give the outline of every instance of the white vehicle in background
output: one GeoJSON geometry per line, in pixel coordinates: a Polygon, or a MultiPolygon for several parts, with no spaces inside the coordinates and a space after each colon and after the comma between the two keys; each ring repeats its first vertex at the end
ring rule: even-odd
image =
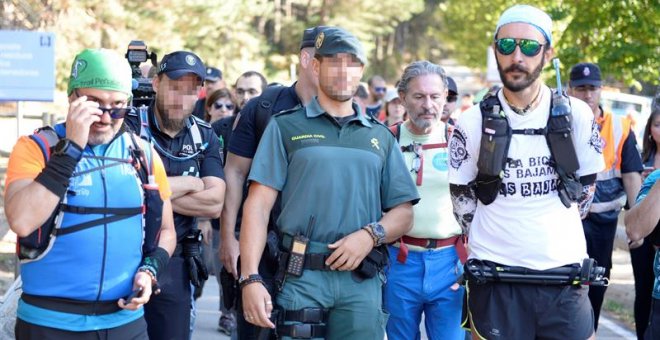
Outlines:
{"type": "Polygon", "coordinates": [[[644,129],[651,112],[652,102],[652,98],[641,96],[605,90],[601,91],[601,105],[604,111],[612,112],[614,115],[625,116],[629,117],[632,121],[634,131],[637,139],[638,147],[641,151],[644,129]]]}

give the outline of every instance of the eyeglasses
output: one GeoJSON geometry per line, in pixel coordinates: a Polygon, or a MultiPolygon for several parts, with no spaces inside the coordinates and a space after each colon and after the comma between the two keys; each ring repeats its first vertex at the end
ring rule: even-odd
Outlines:
{"type": "Polygon", "coordinates": [[[234,104],[230,103],[216,103],[218,102],[214,103],[213,104],[214,109],[218,110],[224,107],[226,110],[230,110],[228,111],[234,110],[234,104]]]}
{"type": "MultiPolygon", "coordinates": [[[[108,112],[111,118],[112,119],[123,119],[127,113],[132,112],[134,112],[135,108],[136,107],[129,106],[125,106],[127,107],[115,108],[107,108],[101,107],[97,108],[102,112],[102,115],[108,112]]],[[[78,89],[74,89],[74,92],[77,97],[83,97],[79,94],[78,89]]],[[[95,101],[98,103],[96,100],[89,100],[91,101],[95,101]]]]}
{"type": "Polygon", "coordinates": [[[384,93],[388,90],[387,89],[386,87],[376,87],[374,88],[375,92],[379,92],[384,93]]]}
{"type": "Polygon", "coordinates": [[[535,40],[527,39],[504,38],[496,40],[496,47],[499,53],[504,55],[508,55],[512,54],[515,50],[516,46],[519,46],[522,53],[527,56],[530,57],[536,56],[541,50],[541,46],[545,45],[535,40]]]}
{"type": "Polygon", "coordinates": [[[449,103],[456,102],[457,100],[457,95],[448,95],[446,98],[446,102],[449,103]]]}

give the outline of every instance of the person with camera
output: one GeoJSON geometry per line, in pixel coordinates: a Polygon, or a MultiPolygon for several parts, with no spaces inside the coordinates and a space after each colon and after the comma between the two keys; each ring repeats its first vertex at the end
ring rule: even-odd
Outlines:
{"type": "Polygon", "coordinates": [[[102,49],[85,49],[74,58],[68,83],[69,107],[65,123],[39,129],[36,134],[19,138],[10,156],[6,179],[5,210],[10,227],[18,236],[18,254],[22,262],[21,271],[23,294],[18,304],[15,334],[17,339],[148,339],[143,306],[154,298],[176,243],[170,198],[170,187],[160,158],[151,146],[126,128],[124,117],[131,109],[131,70],[126,60],[113,51],[102,49]]]}
{"type": "Polygon", "coordinates": [[[495,267],[550,275],[566,268],[578,269],[588,255],[580,217],[588,211],[593,194],[596,174],[604,168],[600,138],[593,114],[585,103],[546,86],[540,76],[542,69],[553,56],[552,21],[548,14],[535,7],[517,4],[502,13],[495,29],[493,46],[503,88],[463,113],[450,138],[449,182],[455,216],[469,236],[469,258],[465,269],[467,284],[467,309],[474,338],[524,339],[531,337],[542,338],[585,339],[595,337],[593,314],[588,298],[588,289],[567,279],[552,285],[541,279],[503,283],[495,267]],[[483,281],[469,264],[494,275],[483,281]]]}
{"type": "Polygon", "coordinates": [[[186,339],[190,336],[191,314],[191,285],[198,286],[209,277],[201,255],[201,232],[197,227],[197,218],[217,218],[221,212],[225,188],[219,140],[208,123],[192,115],[198,92],[204,80],[206,69],[198,56],[188,51],[177,51],[164,56],[160,63],[159,70],[152,82],[155,96],[147,110],[141,110],[127,120],[135,131],[140,131],[140,136],[151,141],[163,160],[172,191],[172,203],[177,240],[177,244],[166,273],[161,283],[162,292],[144,308],[150,339],[186,339]]]}
{"type": "Polygon", "coordinates": [[[413,206],[420,198],[405,165],[401,152],[391,132],[374,118],[363,113],[352,100],[362,75],[366,60],[361,44],[354,35],[339,27],[326,27],[316,36],[312,68],[319,81],[318,95],[304,107],[281,112],[272,118],[264,133],[252,163],[248,198],[245,203],[240,239],[241,275],[239,282],[242,291],[243,311],[245,320],[260,327],[275,328],[279,337],[325,338],[330,339],[382,339],[387,318],[382,309],[383,270],[387,261],[383,245],[394,241],[411,228],[413,206]],[[275,298],[269,293],[259,270],[260,259],[267,239],[267,228],[270,212],[281,191],[281,213],[276,222],[282,251],[276,280],[280,289],[275,298]],[[280,316],[277,320],[269,320],[276,314],[280,316]]]}

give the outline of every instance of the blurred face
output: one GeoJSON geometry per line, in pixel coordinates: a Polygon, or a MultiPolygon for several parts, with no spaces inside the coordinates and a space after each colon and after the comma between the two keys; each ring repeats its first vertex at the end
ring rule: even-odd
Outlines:
{"type": "Polygon", "coordinates": [[[410,81],[406,93],[400,92],[400,97],[411,122],[418,130],[425,130],[437,125],[440,120],[447,94],[447,91],[441,77],[436,74],[427,74],[415,78],[410,81]]]}
{"type": "Polygon", "coordinates": [[[195,74],[188,74],[176,80],[170,79],[165,73],[160,76],[153,79],[153,85],[156,94],[156,107],[161,126],[166,130],[175,131],[181,130],[185,125],[185,121],[192,113],[201,85],[200,79],[195,74]]]}
{"type": "Polygon", "coordinates": [[[323,57],[320,61],[314,58],[314,68],[319,80],[319,90],[332,100],[342,102],[351,100],[356,92],[363,74],[364,67],[360,61],[352,54],[344,53],[339,53],[335,55],[323,57]]]}
{"type": "MultiPolygon", "coordinates": [[[[530,56],[523,54],[520,46],[515,46],[513,52],[507,55],[498,50],[497,44],[494,44],[495,54],[499,73],[504,87],[513,92],[518,92],[527,88],[531,85],[538,79],[546,61],[552,57],[553,51],[549,46],[544,52],[543,46],[536,55],[530,56]]],[[[520,44],[522,39],[533,40],[542,44],[547,44],[547,41],[541,32],[533,26],[525,23],[510,23],[501,27],[497,35],[497,39],[510,38],[515,39],[516,43],[520,44]]]]}
{"type": "Polygon", "coordinates": [[[208,112],[210,117],[210,123],[214,122],[222,118],[227,117],[232,115],[234,111],[234,105],[229,98],[221,97],[208,108],[208,112]]]}
{"type": "Polygon", "coordinates": [[[239,108],[241,108],[251,99],[258,96],[262,94],[262,84],[261,79],[257,76],[251,76],[247,77],[240,77],[237,81],[235,90],[237,98],[239,102],[239,108]]]}
{"type": "MultiPolygon", "coordinates": [[[[124,108],[128,106],[129,95],[121,92],[97,89],[93,88],[80,88],[75,90],[69,98],[70,102],[82,96],[87,96],[87,101],[91,101],[97,103],[99,108],[103,109],[112,108],[124,108]]],[[[104,110],[99,110],[101,120],[92,124],[90,128],[88,140],[88,145],[100,145],[109,143],[117,133],[123,122],[123,118],[116,119],[112,119],[109,112],[104,110]]]]}
{"type": "Polygon", "coordinates": [[[403,118],[406,111],[400,99],[396,98],[387,103],[386,109],[388,121],[395,122],[403,121],[403,118]]]}
{"type": "Polygon", "coordinates": [[[382,100],[386,94],[387,90],[386,84],[384,80],[380,79],[374,79],[369,87],[370,94],[377,100],[382,100]]]}
{"type": "Polygon", "coordinates": [[[601,92],[601,88],[599,85],[598,87],[591,85],[584,85],[573,88],[569,88],[569,94],[587,103],[592,110],[595,115],[599,112],[599,107],[601,92]]]}

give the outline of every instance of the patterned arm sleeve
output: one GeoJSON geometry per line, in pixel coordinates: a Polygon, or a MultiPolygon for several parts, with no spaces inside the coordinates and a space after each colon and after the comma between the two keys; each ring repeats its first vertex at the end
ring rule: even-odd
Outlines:
{"type": "Polygon", "coordinates": [[[462,229],[463,234],[467,235],[477,207],[477,200],[474,188],[468,185],[464,185],[450,184],[450,192],[453,208],[453,212],[456,219],[462,229]]]}

